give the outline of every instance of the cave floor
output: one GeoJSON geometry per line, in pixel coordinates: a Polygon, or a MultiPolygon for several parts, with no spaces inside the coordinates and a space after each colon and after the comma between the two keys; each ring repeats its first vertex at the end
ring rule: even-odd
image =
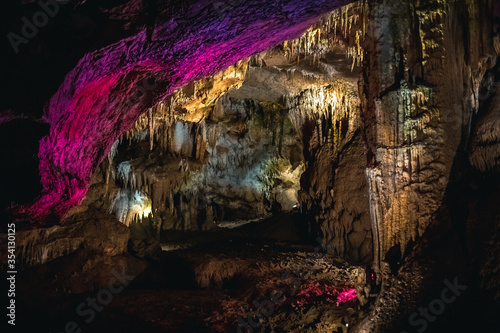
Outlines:
{"type": "MultiPolygon", "coordinates": [[[[98,298],[100,290],[88,293],[62,295],[45,291],[23,290],[19,318],[30,317],[30,322],[20,319],[23,329],[39,332],[64,332],[68,321],[74,321],[82,332],[299,332],[345,332],[348,325],[365,315],[365,310],[359,310],[359,303],[355,297],[354,287],[360,266],[356,266],[323,253],[316,253],[317,244],[301,240],[294,229],[293,218],[288,218],[254,223],[235,229],[228,229],[210,232],[203,240],[201,235],[172,234],[168,237],[164,237],[163,248],[173,248],[175,244],[185,243],[187,238],[193,240],[188,248],[162,252],[154,259],[147,259],[147,265],[140,259],[129,254],[127,259],[145,267],[124,290],[113,295],[109,303],[103,306],[101,311],[88,311],[84,316],[76,314],[77,306],[91,298],[98,298]],[[257,236],[249,237],[249,233],[257,236]]],[[[41,274],[35,269],[27,272],[25,278],[41,274]]],[[[67,265],[62,265],[51,269],[64,269],[67,265]]],[[[31,288],[41,288],[38,281],[31,288]]],[[[88,310],[90,305],[82,308],[88,310]]]]}
{"type": "Polygon", "coordinates": [[[205,245],[201,248],[177,251],[165,255],[163,266],[152,267],[136,278],[130,288],[116,297],[102,315],[89,325],[89,332],[129,331],[135,332],[145,328],[152,332],[236,332],[239,317],[249,324],[248,314],[261,310],[262,322],[255,319],[252,329],[256,331],[269,332],[336,332],[345,328],[341,320],[350,315],[357,315],[358,302],[354,299],[337,305],[337,293],[346,290],[352,290],[352,268],[323,255],[315,255],[309,246],[272,245],[249,242],[235,247],[229,243],[216,246],[205,245]],[[121,328],[115,327],[120,322],[121,328]]]}

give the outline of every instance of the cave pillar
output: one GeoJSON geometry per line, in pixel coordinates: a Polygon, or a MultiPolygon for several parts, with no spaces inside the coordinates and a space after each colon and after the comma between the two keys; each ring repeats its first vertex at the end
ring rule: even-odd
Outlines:
{"type": "Polygon", "coordinates": [[[442,203],[457,149],[468,140],[472,116],[477,110],[479,85],[486,69],[491,65],[494,54],[490,37],[492,2],[488,0],[475,1],[465,0],[435,0],[427,1],[413,0],[377,1],[369,1],[369,22],[365,39],[365,57],[360,85],[361,104],[367,161],[366,175],[369,187],[370,210],[374,243],[374,268],[379,273],[389,260],[403,256],[409,243],[416,240],[434,223],[436,214],[442,203]]]}

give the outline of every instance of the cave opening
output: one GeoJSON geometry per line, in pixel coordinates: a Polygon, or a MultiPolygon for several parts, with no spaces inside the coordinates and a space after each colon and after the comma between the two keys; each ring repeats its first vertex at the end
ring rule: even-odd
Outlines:
{"type": "MultiPolygon", "coordinates": [[[[201,289],[200,294],[190,296],[205,307],[209,304],[203,298],[209,292],[224,305],[232,314],[214,313],[205,320],[221,332],[232,329],[234,322],[240,322],[239,329],[263,329],[282,321],[281,317],[290,309],[305,311],[304,319],[317,326],[311,312],[326,311],[337,318],[328,325],[328,329],[343,330],[360,315],[351,309],[358,303],[355,287],[367,281],[368,265],[372,259],[371,227],[366,209],[368,205],[364,172],[365,160],[360,127],[360,101],[357,84],[361,63],[360,35],[364,22],[363,4],[357,4],[331,13],[306,31],[302,36],[240,61],[212,76],[191,82],[174,92],[142,115],[131,128],[116,140],[107,156],[94,173],[85,200],[65,216],[67,221],[87,220],[97,216],[102,220],[115,218],[131,231],[131,253],[142,255],[160,246],[163,251],[161,266],[143,273],[135,280],[133,289],[150,288],[150,283],[182,293],[184,289],[201,289]],[[267,301],[274,288],[280,294],[264,321],[256,322],[247,315],[253,311],[251,301],[267,301]],[[252,280],[272,279],[269,283],[255,285],[252,280]],[[358,198],[349,194],[355,189],[360,189],[358,198]],[[156,274],[169,276],[157,281],[156,274]],[[231,294],[233,300],[223,300],[231,294]]],[[[181,318],[189,315],[180,310],[174,314],[181,318]]],[[[291,322],[285,329],[295,330],[296,322],[291,322]]],[[[172,296],[170,291],[162,294],[169,302],[172,296]]],[[[180,302],[187,307],[192,300],[180,302]]]]}

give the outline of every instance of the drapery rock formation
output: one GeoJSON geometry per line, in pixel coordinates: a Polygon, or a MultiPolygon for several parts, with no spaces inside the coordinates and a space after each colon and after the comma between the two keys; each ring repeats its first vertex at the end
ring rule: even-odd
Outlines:
{"type": "MultiPolygon", "coordinates": [[[[439,290],[433,284],[440,278],[466,271],[467,251],[458,244],[463,232],[456,216],[457,204],[446,203],[445,196],[458,190],[455,184],[460,176],[455,169],[463,168],[464,152],[472,141],[471,161],[481,170],[494,167],[495,154],[478,157],[484,153],[479,142],[496,139],[493,132],[479,123],[475,134],[471,129],[481,105],[485,102],[480,93],[486,72],[496,65],[498,55],[493,44],[492,2],[448,1],[435,1],[424,4],[418,1],[392,1],[371,3],[363,76],[360,86],[368,162],[367,176],[369,187],[371,217],[374,239],[374,264],[383,287],[371,315],[355,328],[355,332],[378,332],[408,326],[408,318],[420,303],[439,290]],[[444,253],[455,253],[455,261],[444,260],[444,253]]],[[[494,107],[487,117],[494,117],[494,107]]],[[[482,224],[494,223],[494,219],[482,224]]]]}
{"type": "Polygon", "coordinates": [[[370,16],[366,48],[366,62],[361,83],[363,116],[365,124],[364,130],[368,149],[368,163],[367,176],[370,188],[370,208],[375,237],[380,242],[376,246],[377,260],[382,261],[391,248],[398,247],[403,254],[409,242],[422,235],[435,218],[435,214],[441,205],[458,147],[470,139],[471,122],[479,107],[478,93],[483,76],[495,63],[496,59],[491,38],[491,18],[485,17],[492,4],[487,2],[476,4],[458,1],[436,1],[423,6],[418,2],[395,2],[374,4],[369,9],[370,16]],[[466,34],[458,29],[455,22],[465,22],[466,34]]]}

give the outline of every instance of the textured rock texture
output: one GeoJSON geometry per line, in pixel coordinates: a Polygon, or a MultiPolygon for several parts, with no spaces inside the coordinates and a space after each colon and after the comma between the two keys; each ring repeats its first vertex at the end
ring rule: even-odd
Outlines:
{"type": "MultiPolygon", "coordinates": [[[[500,87],[498,87],[498,77],[495,77],[493,82],[493,96],[492,98],[485,107],[484,113],[480,115],[480,118],[477,122],[473,132],[470,153],[470,160],[472,165],[482,172],[487,172],[498,173],[500,170],[500,119],[500,87]]],[[[487,94],[479,95],[487,98],[487,94]]]]}
{"type": "Polygon", "coordinates": [[[455,156],[461,140],[468,140],[472,118],[479,108],[478,91],[484,72],[494,64],[495,53],[491,38],[491,17],[487,17],[491,3],[487,1],[476,5],[466,1],[434,1],[429,3],[392,1],[372,3],[369,12],[370,17],[366,45],[366,56],[361,85],[364,132],[368,149],[368,166],[367,174],[370,196],[370,207],[375,240],[376,261],[383,260],[391,248],[397,248],[397,252],[404,253],[409,242],[421,236],[434,219],[436,212],[441,205],[455,156]],[[466,33],[462,33],[454,22],[465,22],[466,33]]]}
{"type": "MultiPolygon", "coordinates": [[[[104,256],[116,256],[127,252],[127,248],[130,236],[130,232],[126,227],[111,216],[101,215],[97,215],[92,218],[87,218],[80,216],[77,223],[68,222],[66,226],[55,226],[48,228],[20,231],[17,233],[16,242],[16,255],[18,258],[17,262],[20,268],[24,268],[35,265],[49,262],[61,257],[69,255],[80,249],[85,249],[88,251],[93,251],[99,255],[104,256]]],[[[2,250],[6,250],[7,246],[2,246],[2,250]]],[[[4,258],[8,258],[5,253],[4,258]]]]}
{"type": "MultiPolygon", "coordinates": [[[[379,332],[395,330],[405,327],[414,331],[416,325],[410,327],[408,320],[418,306],[432,301],[432,295],[437,295],[444,286],[437,281],[474,273],[466,265],[468,256],[466,247],[459,242],[464,232],[458,221],[464,219],[468,212],[460,208],[461,202],[447,202],[464,196],[465,188],[456,187],[456,180],[466,174],[463,158],[471,140],[471,128],[482,103],[479,93],[485,73],[495,65],[497,54],[493,46],[491,9],[492,1],[434,1],[423,3],[419,1],[375,1],[370,4],[368,33],[365,43],[366,52],[360,91],[368,161],[367,177],[369,186],[370,208],[374,240],[375,267],[383,288],[370,315],[354,328],[354,332],[379,332]]],[[[481,170],[485,164],[473,154],[481,154],[472,146],[472,160],[481,170]]],[[[485,139],[479,122],[479,138],[473,138],[471,142],[479,142],[485,139]]],[[[489,219],[480,225],[496,224],[489,219]]],[[[489,261],[489,275],[493,264],[489,261]]]]}

